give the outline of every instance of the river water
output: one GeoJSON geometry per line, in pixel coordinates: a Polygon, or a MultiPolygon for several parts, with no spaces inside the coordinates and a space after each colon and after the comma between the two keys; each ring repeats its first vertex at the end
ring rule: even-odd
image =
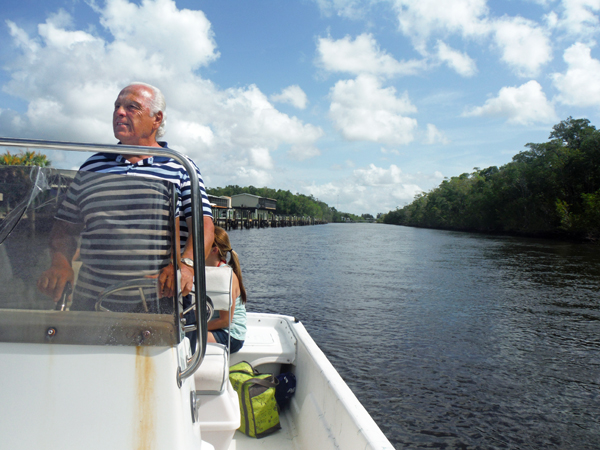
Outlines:
{"type": "Polygon", "coordinates": [[[249,311],[282,313],[298,317],[396,448],[489,449],[600,449],[600,247],[535,239],[492,236],[374,224],[333,224],[317,226],[230,231],[233,248],[239,253],[249,297],[249,311]]]}

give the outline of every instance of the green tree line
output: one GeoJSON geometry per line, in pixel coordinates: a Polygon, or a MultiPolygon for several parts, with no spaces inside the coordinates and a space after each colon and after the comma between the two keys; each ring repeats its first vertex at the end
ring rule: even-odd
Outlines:
{"type": "Polygon", "coordinates": [[[219,187],[215,188],[207,188],[207,193],[216,196],[229,196],[246,193],[272,199],[277,200],[277,206],[276,213],[280,215],[301,216],[307,216],[328,222],[342,222],[344,217],[349,218],[353,218],[357,217],[350,214],[338,212],[335,207],[330,207],[324,202],[320,201],[311,195],[309,196],[302,194],[293,194],[288,190],[277,190],[265,187],[259,188],[253,186],[243,187],[236,185],[229,185],[223,188],[219,187]]]}
{"type": "Polygon", "coordinates": [[[384,223],[421,227],[488,232],[505,232],[522,234],[569,237],[595,240],[600,237],[600,132],[586,119],[574,119],[570,117],[553,127],[548,143],[526,143],[527,149],[514,156],[511,162],[499,168],[494,166],[483,169],[475,168],[473,172],[446,179],[437,187],[428,192],[417,195],[411,204],[387,213],[383,218],[384,223]]]}
{"type": "Polygon", "coordinates": [[[47,159],[46,155],[33,151],[29,151],[21,152],[17,154],[12,154],[8,151],[0,156],[0,165],[9,166],[35,166],[46,167],[51,165],[51,162],[47,159]]]}

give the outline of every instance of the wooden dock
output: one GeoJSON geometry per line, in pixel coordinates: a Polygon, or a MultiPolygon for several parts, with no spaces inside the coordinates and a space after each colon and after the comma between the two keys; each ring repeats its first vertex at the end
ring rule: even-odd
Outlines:
{"type": "Polygon", "coordinates": [[[309,217],[281,216],[276,216],[270,219],[255,219],[246,217],[234,219],[214,218],[214,224],[228,230],[242,229],[263,228],[272,228],[296,226],[318,225],[328,223],[325,221],[309,217]]]}

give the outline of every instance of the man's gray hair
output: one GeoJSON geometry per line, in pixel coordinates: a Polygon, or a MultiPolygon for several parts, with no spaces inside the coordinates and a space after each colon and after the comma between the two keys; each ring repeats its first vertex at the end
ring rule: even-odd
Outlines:
{"type": "Polygon", "coordinates": [[[163,116],[161,124],[158,129],[156,135],[157,138],[161,138],[165,134],[166,130],[167,115],[166,110],[166,101],[164,96],[160,90],[154,86],[143,82],[133,82],[128,87],[136,85],[140,85],[149,88],[153,94],[150,100],[150,113],[152,118],[157,112],[161,111],[163,116]]]}

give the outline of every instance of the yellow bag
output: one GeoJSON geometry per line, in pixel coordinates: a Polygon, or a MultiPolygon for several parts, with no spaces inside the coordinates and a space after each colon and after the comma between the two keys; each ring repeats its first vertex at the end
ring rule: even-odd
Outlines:
{"type": "Polygon", "coordinates": [[[279,413],[275,395],[276,387],[278,383],[277,378],[270,374],[259,374],[248,362],[241,362],[231,367],[229,377],[233,387],[238,394],[240,401],[241,423],[239,430],[248,436],[260,438],[272,433],[280,429],[279,413]]]}

